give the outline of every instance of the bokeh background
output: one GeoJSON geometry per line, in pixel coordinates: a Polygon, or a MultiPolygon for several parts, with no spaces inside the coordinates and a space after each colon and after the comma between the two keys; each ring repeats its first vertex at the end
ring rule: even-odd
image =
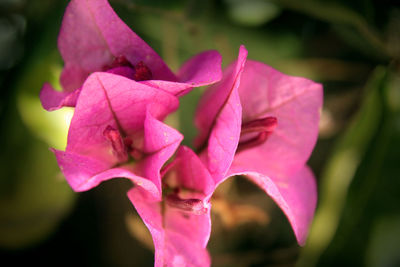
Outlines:
{"type": "MultiPolygon", "coordinates": [[[[219,188],[213,200],[213,233],[208,247],[215,267],[230,266],[362,266],[379,267],[400,266],[400,17],[400,4],[394,0],[270,0],[110,0],[112,5],[122,19],[160,54],[174,71],[183,61],[198,52],[209,49],[219,49],[225,66],[235,59],[240,44],[245,44],[251,59],[262,61],[285,73],[309,78],[324,84],[324,101],[318,142],[309,163],[316,175],[319,194],[318,206],[307,244],[302,248],[297,245],[292,231],[284,215],[262,191],[241,177],[230,179],[219,188]]],[[[38,97],[42,85],[46,80],[56,85],[63,64],[57,50],[56,41],[67,0],[0,0],[0,256],[3,266],[35,265],[40,266],[153,266],[153,254],[150,236],[125,195],[130,183],[122,179],[111,180],[88,192],[74,194],[60,173],[49,147],[61,148],[65,146],[67,129],[73,110],[67,108],[51,113],[42,110],[38,97]]],[[[203,89],[197,89],[182,99],[180,111],[167,120],[185,134],[184,144],[190,145],[196,133],[192,121],[194,109],[203,89]]]]}

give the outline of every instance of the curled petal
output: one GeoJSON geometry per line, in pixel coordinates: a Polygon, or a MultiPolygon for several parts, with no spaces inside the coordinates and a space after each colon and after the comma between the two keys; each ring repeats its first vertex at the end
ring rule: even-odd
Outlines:
{"type": "Polygon", "coordinates": [[[74,191],[80,192],[92,189],[104,181],[114,178],[126,178],[131,180],[136,185],[145,190],[150,197],[156,199],[160,199],[161,195],[154,183],[147,179],[136,175],[130,168],[114,168],[110,169],[110,166],[104,162],[88,157],[76,154],[53,149],[57,159],[57,161],[66,179],[74,191]]]}
{"type": "Polygon", "coordinates": [[[80,89],[78,89],[72,92],[64,92],[56,91],[50,84],[46,83],[45,83],[42,88],[40,94],[40,100],[44,109],[48,111],[51,111],[59,109],[63,107],[74,107],[76,103],[78,97],[80,93],[80,89]]]}
{"type": "Polygon", "coordinates": [[[222,74],[221,67],[221,63],[222,59],[220,54],[216,51],[212,50],[203,52],[193,57],[186,62],[184,64],[179,71],[178,76],[178,82],[155,80],[143,81],[142,83],[155,87],[168,92],[177,96],[181,96],[187,93],[194,87],[198,87],[207,85],[212,84],[221,80],[222,74]]]}
{"type": "Polygon", "coordinates": [[[249,171],[246,164],[255,159],[248,159],[246,160],[242,158],[240,162],[235,160],[229,172],[228,176],[237,175],[245,175],[261,188],[273,199],[286,215],[293,229],[297,240],[300,245],[304,245],[307,237],[309,228],[314,215],[317,198],[317,191],[314,176],[309,168],[305,166],[290,176],[270,176],[262,171],[258,172],[254,170],[253,171],[249,171]]]}
{"type": "Polygon", "coordinates": [[[199,131],[199,135],[194,144],[198,147],[204,144],[215,121],[218,114],[221,110],[229,97],[233,90],[239,86],[239,80],[245,64],[247,56],[247,51],[243,45],[240,48],[238,59],[235,63],[231,64],[224,72],[221,82],[209,88],[204,94],[200,101],[196,111],[195,120],[195,124],[199,131]]]}
{"type": "Polygon", "coordinates": [[[233,91],[224,107],[219,114],[212,129],[208,142],[207,153],[205,157],[208,168],[216,183],[225,176],[233,160],[240,136],[241,126],[241,108],[238,94],[236,90],[233,91]]]}
{"type": "Polygon", "coordinates": [[[144,159],[138,163],[137,170],[140,171],[141,176],[147,177],[156,185],[161,195],[161,183],[160,170],[165,163],[175,152],[183,138],[183,137],[179,132],[172,128],[157,120],[147,111],[146,119],[144,123],[144,147],[143,152],[147,155],[144,159]]]}
{"type": "Polygon", "coordinates": [[[175,147],[174,152],[183,138],[183,135],[173,128],[165,124],[153,117],[150,111],[147,111],[146,116],[144,123],[144,152],[148,154],[153,154],[159,151],[164,149],[169,146],[173,145],[175,147]]]}
{"type": "Polygon", "coordinates": [[[95,175],[104,171],[110,168],[110,164],[104,161],[99,160],[86,156],[81,155],[74,153],[56,150],[57,149],[51,149],[55,153],[58,164],[67,181],[71,187],[75,191],[83,191],[88,190],[98,185],[101,182],[96,180],[90,179],[95,175]]]}
{"type": "Polygon", "coordinates": [[[247,51],[242,45],[239,52],[238,60],[225,71],[222,81],[209,89],[202,98],[196,112],[195,123],[200,132],[198,137],[195,141],[195,145],[199,147],[204,145],[208,137],[207,153],[201,157],[206,161],[207,166],[215,181],[217,182],[224,177],[232,161],[239,141],[241,128],[241,108],[239,96],[237,90],[240,84],[241,75],[246,61],[247,51]]]}

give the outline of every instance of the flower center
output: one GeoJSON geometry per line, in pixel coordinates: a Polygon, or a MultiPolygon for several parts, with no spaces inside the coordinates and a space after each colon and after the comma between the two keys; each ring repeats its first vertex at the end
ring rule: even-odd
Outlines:
{"type": "Polygon", "coordinates": [[[134,67],[135,73],[133,79],[136,81],[152,80],[152,73],[150,69],[145,65],[143,61],[139,61],[134,67]]]}
{"type": "Polygon", "coordinates": [[[105,66],[102,71],[106,71],[121,75],[132,79],[136,81],[141,81],[150,80],[154,77],[152,77],[152,73],[149,67],[142,61],[140,61],[134,66],[125,58],[127,57],[120,55],[122,56],[115,57],[113,61],[110,65],[105,66]],[[130,69],[127,72],[126,69],[130,69]],[[125,66],[125,70],[123,70],[124,68],[125,66]]]}
{"type": "Polygon", "coordinates": [[[127,137],[123,137],[120,132],[120,131],[109,125],[108,125],[103,132],[104,137],[110,142],[112,149],[113,154],[115,155],[120,163],[124,163],[131,159],[140,160],[144,156],[143,152],[138,149],[133,147],[133,143],[131,138],[127,137]]]}
{"type": "Polygon", "coordinates": [[[199,199],[192,198],[188,199],[184,199],[180,198],[177,194],[173,193],[166,196],[165,199],[166,203],[170,206],[185,211],[198,215],[201,215],[206,213],[209,209],[209,204],[208,204],[203,201],[199,199]]]}
{"type": "Polygon", "coordinates": [[[194,190],[187,188],[183,186],[180,180],[179,175],[175,169],[174,169],[176,161],[172,161],[171,163],[167,164],[161,172],[161,176],[163,177],[162,185],[163,199],[163,203],[170,207],[171,207],[190,213],[197,215],[201,215],[206,213],[210,210],[211,206],[208,200],[204,200],[205,196],[202,192],[194,190]]]}
{"type": "Polygon", "coordinates": [[[133,65],[127,60],[125,56],[120,55],[120,56],[114,58],[113,62],[106,68],[110,69],[118,67],[129,67],[133,68],[133,65]]]}
{"type": "Polygon", "coordinates": [[[277,117],[266,117],[264,118],[258,119],[248,122],[242,124],[241,130],[241,134],[237,152],[263,144],[273,132],[277,125],[277,117]]]}

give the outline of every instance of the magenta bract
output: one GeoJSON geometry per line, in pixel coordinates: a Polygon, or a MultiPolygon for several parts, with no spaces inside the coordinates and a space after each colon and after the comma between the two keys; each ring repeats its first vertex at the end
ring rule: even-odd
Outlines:
{"type": "Polygon", "coordinates": [[[159,170],[175,151],[183,137],[180,133],[161,122],[167,115],[178,107],[178,99],[173,95],[149,86],[131,80],[121,76],[105,73],[94,73],[87,79],[82,88],[70,126],[66,151],[55,151],[59,165],[71,187],[77,191],[87,190],[97,185],[102,181],[115,177],[125,177],[131,179],[136,184],[145,188],[158,200],[161,196],[161,184],[159,170]]]}
{"type": "Polygon", "coordinates": [[[211,84],[221,79],[221,55],[216,51],[206,51],[188,60],[176,75],[169,69],[160,56],[124,23],[117,15],[106,0],[71,0],[65,12],[58,40],[58,47],[65,64],[60,80],[63,90],[62,92],[55,91],[49,84],[44,85],[40,95],[43,107],[48,110],[54,110],[66,106],[75,106],[82,84],[91,73],[100,71],[109,72],[127,77],[132,79],[166,91],[176,95],[182,95],[188,92],[191,88],[211,84]]]}
{"type": "Polygon", "coordinates": [[[65,151],[53,150],[62,171],[71,187],[76,191],[88,190],[109,179],[119,177],[130,179],[135,185],[128,193],[129,198],[151,233],[155,248],[155,266],[210,266],[211,262],[206,248],[211,232],[210,199],[217,186],[230,176],[244,175],[265,191],[285,213],[300,245],[304,244],[315,209],[317,197],[315,180],[313,174],[306,164],[317,139],[319,115],[322,104],[322,86],[304,78],[288,76],[262,63],[247,59],[247,50],[241,45],[237,60],[221,72],[221,55],[216,51],[207,51],[190,58],[175,75],[157,54],[119,18],[106,0],[72,0],[67,7],[58,39],[58,47],[65,63],[60,79],[63,91],[55,91],[49,83],[43,86],[40,96],[44,109],[52,110],[67,106],[75,107],[65,151]],[[195,141],[198,154],[186,147],[179,145],[183,138],[180,132],[161,122],[179,107],[179,97],[187,93],[194,87],[213,84],[200,101],[195,118],[195,124],[200,132],[195,141]],[[176,151],[175,159],[166,164],[176,151]]]}
{"type": "Polygon", "coordinates": [[[195,121],[200,133],[196,143],[197,147],[205,147],[202,153],[201,158],[209,170],[217,184],[234,175],[245,175],[270,195],[285,213],[291,223],[297,239],[300,244],[304,244],[316,205],[316,187],[313,175],[305,165],[317,140],[320,109],[322,105],[322,86],[307,79],[285,75],[262,63],[250,60],[246,61],[247,52],[243,46],[240,49],[238,60],[225,70],[222,81],[209,89],[201,100],[196,115],[195,121]]]}
{"type": "Polygon", "coordinates": [[[215,183],[207,169],[193,151],[186,147],[181,146],[178,150],[175,160],[171,164],[164,175],[163,182],[167,185],[163,188],[171,192],[166,194],[162,201],[154,201],[149,195],[149,193],[139,188],[134,188],[128,192],[128,196],[146,225],[152,235],[155,248],[155,267],[172,266],[192,266],[205,267],[210,266],[211,263],[209,255],[206,249],[211,230],[210,205],[209,200],[215,188],[215,183]]]}

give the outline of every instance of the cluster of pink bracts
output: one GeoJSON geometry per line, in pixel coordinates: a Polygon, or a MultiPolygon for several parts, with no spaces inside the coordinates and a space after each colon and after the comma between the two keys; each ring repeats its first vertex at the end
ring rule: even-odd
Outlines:
{"type": "Polygon", "coordinates": [[[69,130],[67,146],[65,151],[54,150],[58,163],[70,186],[76,191],[88,190],[111,178],[123,177],[131,180],[134,185],[127,195],[152,234],[155,248],[155,266],[210,266],[210,258],[206,248],[211,229],[210,212],[210,199],[217,186],[227,178],[236,175],[244,175],[264,190],[284,212],[289,220],[299,244],[304,244],[316,204],[316,184],[312,173],[306,164],[317,139],[319,116],[322,103],[322,86],[304,78],[287,76],[262,63],[247,59],[247,52],[244,46],[240,47],[238,59],[222,72],[221,67],[221,55],[216,51],[207,51],[190,58],[175,75],[157,54],[125,24],[119,18],[106,0],[72,0],[66,9],[57,45],[66,64],[61,75],[62,92],[56,91],[48,84],[44,85],[40,97],[45,110],[53,110],[66,106],[76,107],[69,130]],[[163,123],[163,119],[179,107],[179,97],[189,92],[192,88],[211,84],[199,104],[194,120],[200,134],[195,141],[196,152],[185,146],[180,146],[183,136],[178,131],[163,123]],[[172,157],[171,163],[165,163],[172,157]]]}

